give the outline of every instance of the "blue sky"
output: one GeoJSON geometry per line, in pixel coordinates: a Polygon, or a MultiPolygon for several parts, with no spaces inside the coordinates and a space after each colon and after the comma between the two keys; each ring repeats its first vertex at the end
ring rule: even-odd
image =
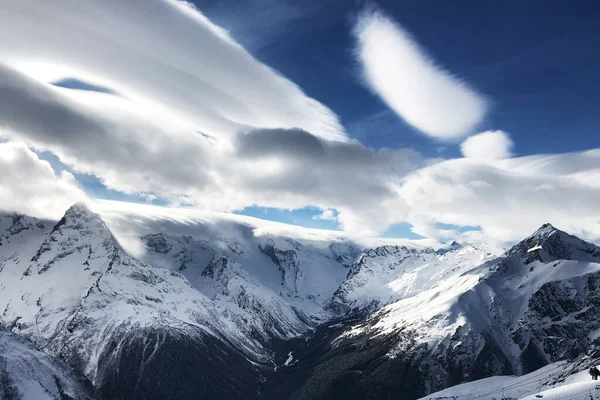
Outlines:
{"type": "MultiPolygon", "coordinates": [[[[453,2],[433,1],[377,1],[378,5],[405,27],[440,64],[492,99],[492,109],[481,126],[480,131],[501,128],[517,137],[515,151],[519,155],[580,150],[599,146],[600,106],[598,66],[600,62],[600,6],[595,1],[541,1],[497,2],[462,1],[459,6],[453,2]]],[[[416,132],[395,115],[361,83],[360,72],[352,52],[351,22],[362,6],[350,1],[315,1],[309,0],[306,15],[273,32],[231,28],[232,35],[242,43],[270,43],[253,49],[253,54],[298,84],[310,95],[326,104],[338,114],[349,131],[367,145],[375,147],[412,147],[426,154],[435,155],[439,146],[416,132]],[[270,40],[256,40],[253,35],[274,34],[270,40]]],[[[445,146],[448,157],[460,154],[456,146],[445,146]]],[[[234,1],[226,0],[221,7],[235,13],[234,1]]],[[[275,21],[263,20],[264,24],[277,24],[278,18],[274,16],[275,21]]],[[[203,10],[204,1],[196,0],[197,5],[203,10]]],[[[213,19],[219,24],[218,12],[213,19]]],[[[206,7],[209,18],[212,9],[206,7]]]]}

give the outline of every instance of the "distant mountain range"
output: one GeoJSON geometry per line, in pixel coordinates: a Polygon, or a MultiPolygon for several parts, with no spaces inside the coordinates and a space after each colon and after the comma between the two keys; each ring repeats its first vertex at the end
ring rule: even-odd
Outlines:
{"type": "Polygon", "coordinates": [[[340,236],[323,237],[265,230],[242,218],[189,220],[123,212],[108,215],[110,225],[82,204],[76,204],[58,221],[44,221],[18,214],[0,213],[0,399],[415,399],[455,385],[496,375],[522,375],[564,359],[572,372],[587,368],[598,356],[594,353],[600,333],[600,248],[559,230],[547,224],[498,257],[484,248],[453,243],[440,250],[385,244],[371,246],[340,236]],[[119,230],[121,244],[110,229],[119,230]]]}

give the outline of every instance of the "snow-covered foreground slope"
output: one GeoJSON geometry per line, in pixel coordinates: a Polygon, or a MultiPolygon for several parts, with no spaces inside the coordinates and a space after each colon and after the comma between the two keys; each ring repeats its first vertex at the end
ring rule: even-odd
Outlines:
{"type": "Polygon", "coordinates": [[[14,334],[0,330],[0,399],[7,400],[49,400],[78,399],[91,399],[93,394],[93,388],[90,382],[76,373],[63,363],[54,359],[39,350],[29,341],[14,334]]]}
{"type": "Polygon", "coordinates": [[[574,365],[563,361],[548,365],[534,372],[520,376],[496,376],[458,385],[429,395],[419,400],[441,400],[445,399],[462,400],[469,400],[474,399],[489,400],[506,398],[528,400],[536,400],[542,398],[546,400],[592,400],[600,398],[600,381],[594,381],[586,370],[578,372],[574,365]]]}

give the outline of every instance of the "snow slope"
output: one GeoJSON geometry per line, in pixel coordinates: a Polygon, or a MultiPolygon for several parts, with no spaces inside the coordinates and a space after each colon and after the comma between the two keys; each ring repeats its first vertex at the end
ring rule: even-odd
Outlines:
{"type": "Polygon", "coordinates": [[[542,398],[546,400],[592,400],[600,398],[600,381],[594,381],[586,370],[577,372],[573,365],[564,361],[551,364],[531,373],[520,376],[496,376],[458,385],[429,395],[419,400],[440,400],[444,399],[463,400],[479,399],[486,400],[501,399],[502,397],[526,400],[536,400],[542,398]]]}
{"type": "Polygon", "coordinates": [[[493,257],[489,252],[472,246],[461,247],[456,245],[449,251],[435,251],[430,248],[421,249],[402,246],[392,246],[388,245],[366,250],[351,267],[347,277],[341,286],[337,290],[331,302],[331,307],[348,309],[357,307],[361,309],[365,308],[374,310],[391,303],[414,296],[419,293],[435,287],[449,278],[480,264],[493,257]]]}
{"type": "Polygon", "coordinates": [[[0,399],[7,400],[17,399],[22,400],[61,400],[66,398],[85,399],[91,399],[93,392],[92,385],[82,377],[78,375],[63,363],[54,359],[39,350],[30,342],[14,334],[0,330],[0,399]]]}

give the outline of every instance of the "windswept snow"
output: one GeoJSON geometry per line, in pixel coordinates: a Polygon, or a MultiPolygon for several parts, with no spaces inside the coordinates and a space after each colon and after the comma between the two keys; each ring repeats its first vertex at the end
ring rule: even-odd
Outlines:
{"type": "Polygon", "coordinates": [[[406,300],[423,292],[446,282],[493,257],[491,254],[472,246],[459,247],[451,251],[446,251],[441,254],[430,249],[418,249],[401,246],[385,246],[365,251],[351,268],[348,277],[337,291],[333,302],[345,304],[349,307],[364,307],[373,306],[378,307],[398,301],[406,300]]]}

